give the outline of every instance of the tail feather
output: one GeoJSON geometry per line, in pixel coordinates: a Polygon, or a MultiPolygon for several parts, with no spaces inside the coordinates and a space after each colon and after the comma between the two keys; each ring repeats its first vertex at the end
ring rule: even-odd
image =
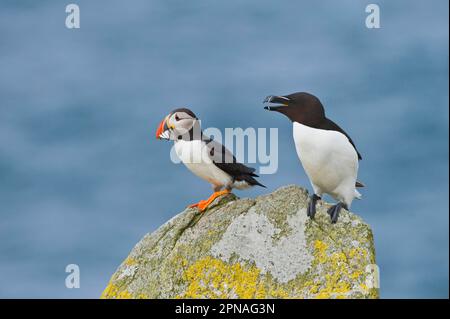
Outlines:
{"type": "Polygon", "coordinates": [[[366,186],[362,183],[362,182],[356,181],[355,186],[355,187],[362,188],[366,186]]]}
{"type": "Polygon", "coordinates": [[[244,175],[239,177],[241,178],[237,178],[237,180],[241,180],[246,182],[248,184],[252,186],[258,185],[259,186],[266,188],[266,186],[257,181],[253,176],[257,177],[257,175],[256,174],[252,174],[250,175],[244,175]]]}

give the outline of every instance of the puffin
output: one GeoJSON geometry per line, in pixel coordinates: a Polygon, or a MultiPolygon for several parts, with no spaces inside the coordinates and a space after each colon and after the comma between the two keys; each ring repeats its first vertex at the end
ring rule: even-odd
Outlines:
{"type": "Polygon", "coordinates": [[[209,198],[188,206],[189,207],[196,207],[200,212],[204,212],[215,199],[231,192],[233,188],[241,190],[256,186],[266,187],[255,179],[258,175],[254,173],[255,169],[238,162],[232,153],[220,143],[209,137],[204,135],[201,129],[200,121],[194,113],[188,108],[177,108],[168,114],[160,123],[156,132],[156,138],[174,141],[175,152],[183,164],[193,173],[197,176],[210,183],[214,192],[209,198]]]}
{"type": "Polygon", "coordinates": [[[341,208],[349,209],[354,198],[361,199],[361,194],[357,191],[356,187],[364,187],[363,183],[357,181],[359,162],[362,158],[353,141],[347,133],[334,122],[326,117],[324,108],[320,100],[312,94],[304,92],[299,92],[284,96],[270,95],[263,100],[266,110],[282,113],[293,122],[293,138],[297,154],[315,192],[311,195],[307,210],[307,214],[311,219],[315,218],[317,201],[321,200],[323,194],[328,194],[338,202],[327,210],[333,224],[337,222],[341,208]]]}

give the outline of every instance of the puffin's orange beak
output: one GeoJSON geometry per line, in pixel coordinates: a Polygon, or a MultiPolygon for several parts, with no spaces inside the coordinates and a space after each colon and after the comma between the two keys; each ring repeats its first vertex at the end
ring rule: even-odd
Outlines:
{"type": "Polygon", "coordinates": [[[165,130],[164,128],[166,125],[166,118],[163,119],[165,120],[162,120],[157,129],[156,134],[156,139],[161,139],[161,135],[164,131],[165,130]]]}
{"type": "Polygon", "coordinates": [[[157,130],[156,133],[156,138],[159,139],[169,139],[169,135],[167,131],[170,129],[173,129],[173,127],[169,127],[167,121],[170,116],[170,114],[164,118],[159,125],[157,130]]]}

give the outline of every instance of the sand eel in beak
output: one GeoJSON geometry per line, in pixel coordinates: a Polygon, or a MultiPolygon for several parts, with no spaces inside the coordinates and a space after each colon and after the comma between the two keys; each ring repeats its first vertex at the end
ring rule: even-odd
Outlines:
{"type": "Polygon", "coordinates": [[[355,188],[365,186],[357,180],[359,160],[362,158],[352,140],[346,132],[336,124],[325,116],[324,107],[318,98],[308,93],[296,93],[285,96],[269,96],[262,102],[267,104],[266,110],[279,112],[288,117],[293,123],[293,136],[297,153],[304,169],[312,185],[314,192],[311,198],[307,211],[308,216],[313,219],[316,212],[316,202],[321,199],[322,194],[329,194],[339,202],[328,210],[332,223],[336,223],[341,209],[349,209],[354,198],[360,199],[361,195],[355,188]]]}
{"type": "Polygon", "coordinates": [[[194,113],[190,110],[186,108],[179,108],[167,115],[159,125],[156,134],[156,139],[162,139],[173,140],[175,144],[175,150],[178,156],[185,166],[192,172],[212,185],[214,192],[207,200],[203,200],[189,207],[197,207],[202,213],[219,196],[230,193],[233,188],[240,189],[245,189],[257,185],[265,187],[256,180],[255,169],[248,167],[243,164],[237,162],[233,154],[221,144],[208,137],[203,134],[200,126],[200,122],[194,113]]]}

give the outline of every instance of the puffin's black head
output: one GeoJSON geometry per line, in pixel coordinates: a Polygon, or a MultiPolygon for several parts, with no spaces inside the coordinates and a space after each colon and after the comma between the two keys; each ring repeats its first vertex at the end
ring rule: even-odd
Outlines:
{"type": "Polygon", "coordinates": [[[322,121],[325,117],[324,107],[318,98],[311,94],[303,92],[299,92],[283,96],[274,96],[276,95],[267,96],[262,103],[272,104],[264,107],[266,110],[279,112],[287,116],[290,120],[307,125],[313,125],[322,121]]]}
{"type": "Polygon", "coordinates": [[[175,140],[192,131],[195,127],[199,127],[199,123],[198,119],[194,113],[190,110],[186,108],[178,108],[169,113],[160,123],[156,132],[156,139],[166,139],[175,140]]]}

